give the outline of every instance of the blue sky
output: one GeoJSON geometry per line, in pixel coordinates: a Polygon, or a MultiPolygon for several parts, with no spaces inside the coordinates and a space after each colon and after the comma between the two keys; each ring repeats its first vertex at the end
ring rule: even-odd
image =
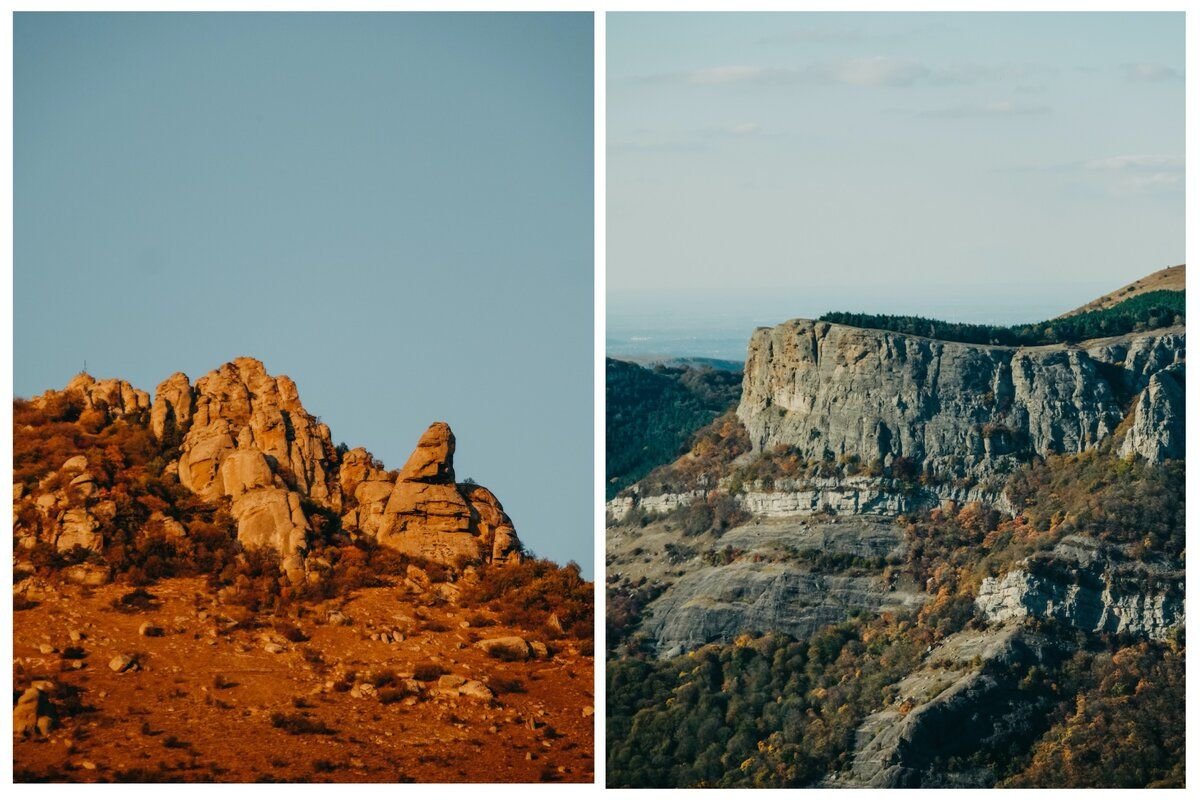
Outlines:
{"type": "Polygon", "coordinates": [[[237,355],[252,355],[296,380],[307,408],[330,424],[335,440],[368,447],[389,466],[400,466],[429,422],[446,419],[458,435],[458,476],[472,477],[497,492],[524,539],[538,554],[592,569],[593,433],[593,207],[592,24],[590,14],[187,15],[17,15],[14,23],[15,315],[14,392],[21,397],[64,385],[86,360],[92,375],[122,377],[149,391],[176,369],[196,378],[237,355]]]}
{"type": "Polygon", "coordinates": [[[973,305],[981,317],[1022,317],[1021,297],[1037,296],[1030,318],[1049,308],[1065,311],[1102,292],[1184,259],[1184,15],[1174,14],[610,14],[608,18],[608,284],[610,315],[650,295],[668,304],[692,303],[681,290],[775,290],[765,300],[795,297],[793,317],[829,310],[823,298],[842,298],[862,289],[875,311],[928,308],[973,305]],[[979,298],[1010,304],[992,315],[979,298]]]}

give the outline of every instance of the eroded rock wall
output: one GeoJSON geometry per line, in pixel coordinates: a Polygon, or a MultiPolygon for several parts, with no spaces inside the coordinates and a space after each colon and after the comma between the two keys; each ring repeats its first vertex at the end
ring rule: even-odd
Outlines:
{"type": "MultiPolygon", "coordinates": [[[[818,459],[851,456],[888,465],[897,457],[907,457],[937,473],[953,477],[985,477],[1005,472],[1029,454],[1078,453],[1113,436],[1125,415],[1124,397],[1153,389],[1160,398],[1167,393],[1155,380],[1167,368],[1184,360],[1182,328],[1138,334],[1082,344],[1021,348],[973,345],[805,320],[794,320],[775,327],[757,329],[750,342],[738,415],[758,451],[781,445],[797,448],[807,458],[818,459]]],[[[1157,458],[1164,448],[1144,448],[1157,458]]]]}

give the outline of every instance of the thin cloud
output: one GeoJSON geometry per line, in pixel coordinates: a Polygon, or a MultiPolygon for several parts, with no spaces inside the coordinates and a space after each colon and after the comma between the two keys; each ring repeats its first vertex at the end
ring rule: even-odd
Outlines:
{"type": "Polygon", "coordinates": [[[613,141],[608,148],[610,152],[615,153],[695,152],[708,150],[721,139],[735,140],[759,136],[764,133],[762,126],[756,122],[738,122],[729,124],[708,126],[703,128],[686,131],[668,132],[659,132],[643,129],[633,132],[634,138],[613,141]]]}
{"type": "Polygon", "coordinates": [[[690,141],[631,141],[630,140],[609,142],[606,150],[611,154],[660,153],[679,153],[698,152],[708,149],[706,145],[700,142],[690,141]]]}
{"type": "Polygon", "coordinates": [[[934,109],[929,109],[917,112],[918,116],[929,118],[952,119],[1040,116],[1052,113],[1053,109],[1049,105],[1025,103],[1011,100],[1002,100],[978,104],[966,104],[934,109]]]}
{"type": "Polygon", "coordinates": [[[760,45],[850,44],[866,42],[894,42],[907,40],[935,33],[944,33],[950,29],[946,24],[937,23],[918,26],[906,31],[883,32],[879,31],[867,31],[860,27],[846,28],[805,28],[781,32],[761,37],[755,41],[760,45]]]}
{"type": "Polygon", "coordinates": [[[995,66],[967,63],[934,66],[921,61],[883,56],[871,56],[824,62],[815,62],[797,67],[781,67],[747,64],[722,65],[683,72],[657,74],[634,77],[628,80],[636,83],[685,85],[703,87],[748,86],[794,86],[798,85],[876,87],[900,88],[921,85],[948,85],[971,84],[1008,78],[1021,79],[1053,73],[1052,69],[1036,65],[1001,65],[995,66]]]}
{"type": "Polygon", "coordinates": [[[1157,195],[1180,192],[1184,189],[1185,157],[1162,154],[1123,154],[1087,160],[1038,166],[1012,167],[1004,171],[1055,173],[1067,176],[1075,183],[1112,196],[1157,195]]]}
{"type": "Polygon", "coordinates": [[[1082,163],[1082,169],[1094,171],[1121,171],[1164,172],[1169,171],[1183,173],[1185,166],[1185,159],[1180,156],[1139,154],[1137,155],[1121,155],[1087,161],[1082,163]]]}
{"type": "Polygon", "coordinates": [[[1179,81],[1183,79],[1182,73],[1175,69],[1162,64],[1142,62],[1143,63],[1132,63],[1123,65],[1125,79],[1134,82],[1158,83],[1179,81]]]}
{"type": "Polygon", "coordinates": [[[759,135],[763,132],[762,126],[758,123],[754,122],[741,122],[728,125],[712,126],[703,129],[701,133],[706,136],[723,137],[747,137],[759,135]]]}

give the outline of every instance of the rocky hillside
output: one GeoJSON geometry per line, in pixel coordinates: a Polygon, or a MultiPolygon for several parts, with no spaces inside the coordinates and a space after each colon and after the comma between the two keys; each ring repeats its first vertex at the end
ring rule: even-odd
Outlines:
{"type": "Polygon", "coordinates": [[[1177,786],[1182,780],[1182,715],[1162,712],[1183,695],[1173,683],[1183,664],[1185,329],[1177,324],[1088,341],[1023,347],[976,344],[820,321],[795,320],[752,335],[738,410],[695,435],[691,451],[620,493],[608,503],[609,763],[615,786],[1177,786]],[[1164,717],[1160,747],[1117,756],[1095,727],[1088,703],[1103,704],[1110,724],[1130,732],[1164,717]],[[1135,661],[1147,677],[1135,692],[1119,679],[1135,661]],[[738,720],[712,711],[738,707],[738,720]],[[1055,748],[1070,740],[1070,757],[1055,748]]]}
{"type": "Polygon", "coordinates": [[[295,383],[241,357],[196,380],[173,374],[151,396],[123,381],[77,376],[65,389],[14,402],[14,772],[22,781],[586,781],[591,778],[592,588],[574,564],[561,567],[527,554],[498,498],[482,486],[455,480],[455,436],[444,422],[430,424],[403,467],[389,471],[366,450],[335,446],[328,427],[303,407],[295,383]]]}

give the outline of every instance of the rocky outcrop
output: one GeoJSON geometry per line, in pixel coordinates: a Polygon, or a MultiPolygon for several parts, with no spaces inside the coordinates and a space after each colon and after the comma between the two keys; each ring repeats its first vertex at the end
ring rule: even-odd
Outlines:
{"type": "Polygon", "coordinates": [[[817,460],[850,455],[886,466],[902,455],[942,476],[979,478],[1006,472],[1030,454],[1075,453],[1095,446],[1113,435],[1124,416],[1123,397],[1149,386],[1154,374],[1183,359],[1184,333],[1180,328],[1071,345],[1018,348],[974,345],[806,320],[795,320],[775,327],[758,329],[751,339],[738,415],[758,452],[779,445],[794,447],[805,457],[817,460]]]}
{"type": "Polygon", "coordinates": [[[178,371],[158,385],[156,390],[150,418],[151,431],[155,438],[161,440],[168,436],[180,435],[190,426],[194,405],[193,391],[187,375],[178,371]]]}
{"type": "Polygon", "coordinates": [[[72,379],[62,391],[50,390],[31,401],[35,406],[42,407],[65,396],[77,397],[81,402],[84,410],[102,412],[110,419],[137,414],[150,409],[150,397],[146,392],[135,388],[126,381],[115,379],[98,380],[85,372],[81,372],[72,379]]]}
{"type": "Polygon", "coordinates": [[[295,383],[287,376],[271,377],[259,360],[243,357],[225,364],[190,385],[187,376],[178,372],[159,385],[150,419],[152,433],[159,438],[183,435],[176,472],[182,485],[205,499],[229,498],[239,537],[244,546],[274,548],[281,554],[290,573],[298,571],[307,547],[308,524],[301,507],[302,496],[336,511],[342,504],[341,486],[337,479],[337,457],[328,427],[303,409],[295,383]]]}
{"type": "MultiPolygon", "coordinates": [[[[725,483],[722,490],[730,493],[735,502],[751,515],[766,518],[828,514],[896,516],[935,508],[948,501],[962,504],[979,502],[1006,513],[1013,513],[1014,507],[1003,491],[980,484],[965,486],[950,482],[908,487],[898,480],[861,476],[823,478],[776,479],[769,486],[761,481],[739,486],[735,493],[725,483]]],[[[634,509],[649,514],[665,514],[703,499],[707,493],[701,490],[654,495],[642,495],[636,486],[605,504],[607,514],[614,521],[624,521],[634,509]]]]}
{"type": "Polygon", "coordinates": [[[1184,365],[1177,364],[1155,373],[1149,378],[1147,386],[1138,395],[1133,409],[1131,426],[1122,443],[1120,453],[1125,456],[1140,456],[1151,462],[1184,458],[1186,449],[1185,432],[1185,398],[1184,365]]]}
{"type": "Polygon", "coordinates": [[[336,454],[328,427],[307,412],[301,404],[295,383],[286,376],[268,376],[262,363],[253,358],[239,358],[198,379],[193,391],[194,412],[182,444],[179,462],[180,478],[184,485],[204,497],[228,495],[217,480],[220,462],[227,452],[236,449],[253,449],[261,452],[288,487],[333,510],[340,509],[342,501],[340,486],[336,478],[336,454]]]}
{"type": "MultiPolygon", "coordinates": [[[[427,430],[403,469],[392,475],[362,447],[341,454],[333,445],[329,428],[303,408],[295,383],[288,376],[270,376],[260,361],[242,357],[222,365],[193,383],[181,372],[160,383],[154,401],[122,380],[97,381],[85,374],[76,377],[63,392],[48,392],[32,402],[39,405],[66,400],[114,417],[136,415],[168,452],[178,446],[178,459],[165,466],[163,474],[174,474],[184,488],[213,503],[227,503],[236,525],[238,539],[245,547],[274,549],[281,555],[284,568],[297,581],[305,576],[305,556],[314,533],[307,518],[313,507],[340,515],[344,531],[353,536],[365,536],[415,556],[441,563],[519,562],[523,552],[514,527],[496,496],[482,486],[455,483],[453,466],[454,436],[446,423],[436,423],[427,430]]],[[[78,548],[99,552],[105,546],[103,530],[116,517],[116,504],[88,470],[88,457],[74,456],[27,494],[26,484],[14,484],[14,502],[22,506],[13,532],[24,549],[46,540],[63,553],[78,548]]],[[[146,524],[155,534],[173,537],[188,535],[181,523],[155,511],[146,524]]]]}
{"type": "MultiPolygon", "coordinates": [[[[415,450],[399,473],[380,515],[360,514],[357,520],[360,525],[374,526],[377,541],[401,552],[444,563],[488,561],[503,562],[520,558],[520,546],[511,522],[494,496],[483,487],[456,484],[453,466],[455,439],[450,427],[444,422],[435,422],[422,435],[415,450]]],[[[372,489],[369,498],[381,497],[380,489],[372,489]]]]}
{"type": "MultiPolygon", "coordinates": [[[[903,530],[885,520],[859,518],[852,521],[811,522],[794,518],[755,521],[726,531],[709,546],[731,554],[732,560],[715,564],[698,553],[691,555],[648,556],[659,568],[647,579],[670,584],[646,609],[642,628],[661,656],[669,657],[714,642],[729,642],[741,633],[782,632],[802,639],[825,625],[843,621],[855,611],[895,609],[917,605],[925,598],[911,587],[898,586],[884,576],[884,565],[902,559],[906,549],[903,530]],[[678,571],[664,564],[678,558],[678,571]],[[829,562],[818,566],[813,559],[829,562]]],[[[637,568],[642,550],[651,546],[648,533],[625,540],[610,535],[610,578],[617,579],[630,567],[637,568]]]]}
{"type": "Polygon", "coordinates": [[[1035,554],[1023,562],[1020,567],[1002,576],[983,580],[975,603],[985,617],[992,622],[1004,623],[1029,617],[1060,622],[1086,631],[1133,635],[1162,640],[1167,639],[1184,624],[1184,576],[1182,566],[1130,558],[1119,550],[1086,537],[1072,536],[1063,540],[1051,552],[1035,554]]]}
{"type": "Polygon", "coordinates": [[[867,718],[857,731],[854,758],[849,773],[830,780],[831,785],[888,788],[993,786],[997,777],[986,767],[959,773],[947,767],[954,760],[980,756],[1012,746],[1015,740],[1031,741],[1045,725],[1046,700],[1020,688],[1020,679],[1030,667],[1047,662],[1056,656],[1048,640],[1014,625],[990,631],[965,630],[949,637],[926,656],[922,667],[896,684],[894,703],[867,718]]]}

